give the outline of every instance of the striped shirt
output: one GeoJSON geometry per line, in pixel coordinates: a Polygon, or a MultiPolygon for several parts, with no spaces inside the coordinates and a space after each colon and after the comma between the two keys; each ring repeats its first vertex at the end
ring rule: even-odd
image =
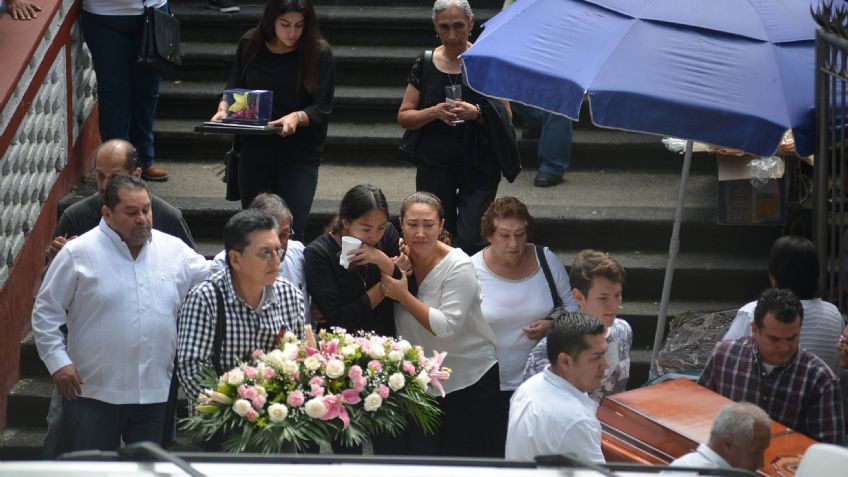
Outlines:
{"type": "Polygon", "coordinates": [[[744,401],[756,404],[768,413],[771,418],[816,440],[827,443],[840,444],[844,435],[841,394],[837,378],[827,365],[815,355],[801,349],[788,364],[776,367],[770,372],[764,367],[753,339],[745,338],[734,341],[722,341],[717,344],[699,379],[698,383],[736,402],[744,401]]]}
{"type": "Polygon", "coordinates": [[[228,268],[216,273],[207,280],[197,285],[190,291],[179,312],[177,355],[178,359],[177,370],[179,380],[188,397],[193,400],[202,389],[199,381],[202,369],[212,365],[213,343],[217,318],[217,301],[215,289],[211,282],[215,282],[222,292],[225,312],[225,336],[221,346],[220,366],[223,371],[229,370],[236,365],[238,360],[248,360],[255,349],[262,349],[268,351],[274,348],[278,335],[285,329],[302,338],[304,328],[303,299],[301,292],[287,280],[279,278],[272,285],[266,286],[259,305],[255,310],[247,305],[237,294],[232,284],[231,272],[228,268]]]}

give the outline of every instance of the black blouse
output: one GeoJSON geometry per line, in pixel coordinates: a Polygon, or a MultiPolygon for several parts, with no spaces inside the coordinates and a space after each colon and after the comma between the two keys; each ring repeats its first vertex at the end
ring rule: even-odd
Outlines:
{"type": "MultiPolygon", "coordinates": [[[[465,152],[465,134],[467,128],[478,125],[467,123],[450,126],[439,120],[434,120],[421,128],[420,141],[418,148],[418,160],[426,164],[441,167],[455,167],[466,163],[465,152]]],[[[423,52],[416,60],[406,81],[420,92],[419,109],[425,109],[445,101],[445,87],[451,85],[462,85],[462,101],[478,105],[483,97],[468,86],[464,83],[462,74],[449,74],[437,69],[435,64],[431,64],[427,79],[427,84],[422,84],[422,74],[424,58],[423,52]]]]}
{"type": "MultiPolygon", "coordinates": [[[[350,331],[360,330],[373,332],[386,336],[395,336],[395,328],[393,316],[393,301],[385,297],[373,310],[366,291],[381,281],[381,273],[377,265],[371,264],[348,270],[339,265],[341,247],[329,233],[325,233],[309,244],[304,250],[306,283],[313,302],[322,313],[330,326],[340,326],[350,331]]],[[[382,239],[375,247],[390,257],[399,256],[399,235],[392,224],[388,222],[382,239]]]]}
{"type": "Polygon", "coordinates": [[[250,31],[240,39],[226,89],[240,88],[273,91],[272,121],[293,112],[303,110],[309,118],[309,127],[297,128],[294,135],[282,139],[308,150],[320,152],[327,134],[328,117],[332,110],[335,80],[335,62],[328,45],[324,45],[317,62],[317,87],[315,92],[311,93],[297,84],[299,61],[299,51],[280,54],[272,53],[263,42],[257,56],[243,72],[251,36],[250,31]]]}

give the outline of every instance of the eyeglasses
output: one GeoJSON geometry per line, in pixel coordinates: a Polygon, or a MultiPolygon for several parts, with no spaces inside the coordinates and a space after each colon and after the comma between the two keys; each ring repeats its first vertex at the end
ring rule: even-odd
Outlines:
{"type": "Polygon", "coordinates": [[[273,258],[278,258],[281,263],[284,259],[286,251],[287,249],[279,248],[278,249],[268,250],[270,249],[263,250],[256,254],[257,257],[264,261],[269,261],[273,258]]]}
{"type": "Polygon", "coordinates": [[[285,237],[285,238],[290,239],[295,234],[294,230],[290,228],[288,231],[282,230],[281,231],[279,235],[281,239],[285,237]]]}
{"type": "Polygon", "coordinates": [[[840,335],[837,342],[837,346],[841,347],[843,346],[847,346],[848,344],[848,336],[842,335],[840,335]]]}

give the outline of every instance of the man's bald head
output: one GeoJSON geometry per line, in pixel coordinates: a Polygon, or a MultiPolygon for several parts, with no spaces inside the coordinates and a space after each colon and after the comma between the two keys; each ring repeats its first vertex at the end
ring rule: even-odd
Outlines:
{"type": "Polygon", "coordinates": [[[120,139],[113,139],[103,143],[96,148],[94,152],[94,158],[98,189],[104,195],[107,184],[113,177],[121,175],[131,175],[139,177],[141,173],[141,169],[137,165],[137,153],[136,149],[130,142],[120,139]]]}

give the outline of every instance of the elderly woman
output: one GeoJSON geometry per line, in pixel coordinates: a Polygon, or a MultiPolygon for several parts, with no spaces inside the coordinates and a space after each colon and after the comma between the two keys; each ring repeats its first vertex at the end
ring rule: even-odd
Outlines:
{"type": "Polygon", "coordinates": [[[416,192],[407,197],[402,204],[400,219],[404,241],[408,245],[413,274],[418,286],[414,294],[407,286],[407,278],[404,274],[398,280],[384,273],[381,281],[385,295],[395,301],[395,321],[398,334],[415,344],[422,346],[429,355],[433,350],[448,352],[443,365],[454,371],[444,385],[445,397],[438,400],[443,414],[439,435],[422,452],[443,455],[487,457],[503,457],[506,432],[507,411],[500,397],[495,335],[483,317],[478,281],[469,257],[463,252],[445,243],[443,208],[437,197],[427,192],[416,192]]]}
{"type": "Polygon", "coordinates": [[[492,148],[491,128],[484,127],[484,121],[500,121],[510,123],[508,105],[487,99],[464,84],[460,57],[470,46],[469,37],[474,25],[474,17],[467,0],[437,0],[433,7],[433,23],[441,45],[432,52],[432,61],[428,63],[424,53],[417,58],[407,79],[408,84],[397,116],[399,125],[408,130],[420,130],[416,156],[416,189],[430,192],[436,195],[444,205],[446,228],[454,238],[456,245],[471,255],[480,249],[479,222],[481,215],[496,196],[501,174],[497,154],[504,154],[508,148],[492,148]],[[450,102],[446,100],[446,87],[458,87],[460,100],[450,102]]]}
{"type": "MultiPolygon", "coordinates": [[[[536,246],[528,242],[533,230],[533,220],[524,204],[515,197],[502,197],[495,200],[484,213],[481,223],[481,234],[491,245],[473,256],[472,260],[481,289],[483,315],[497,336],[497,352],[500,371],[500,388],[503,393],[503,398],[507,403],[514,390],[523,382],[522,375],[529,353],[540,339],[544,337],[551,324],[546,318],[555,306],[552,291],[544,272],[536,246]]],[[[552,276],[555,291],[565,311],[576,312],[579,307],[573,296],[568,276],[561,262],[548,248],[544,247],[543,254],[552,276]]]]}

